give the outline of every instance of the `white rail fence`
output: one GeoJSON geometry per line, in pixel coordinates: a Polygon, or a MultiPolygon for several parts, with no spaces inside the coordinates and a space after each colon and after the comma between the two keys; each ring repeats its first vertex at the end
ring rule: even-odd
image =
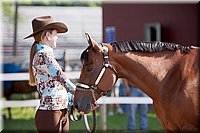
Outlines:
{"type": "MultiPolygon", "coordinates": [[[[152,104],[152,100],[151,98],[135,97],[100,97],[102,98],[98,99],[97,103],[100,104],[152,104]]],[[[32,100],[6,100],[1,102],[3,102],[3,106],[1,107],[5,108],[12,107],[10,108],[15,107],[37,107],[39,104],[39,99],[34,99],[32,100]]]]}
{"type": "MultiPolygon", "coordinates": [[[[99,104],[152,104],[152,99],[147,97],[148,98],[140,97],[104,97],[106,96],[102,97],[96,102],[99,104]]],[[[37,107],[39,104],[39,99],[36,99],[32,100],[6,100],[2,101],[3,108],[12,107],[33,107],[33,106],[37,107]]],[[[28,80],[29,76],[28,73],[4,73],[0,75],[1,79],[1,81],[13,81],[28,80]]],[[[67,76],[71,78],[69,79],[78,79],[80,73],[79,71],[76,71],[72,72],[67,72],[67,76]]]]}

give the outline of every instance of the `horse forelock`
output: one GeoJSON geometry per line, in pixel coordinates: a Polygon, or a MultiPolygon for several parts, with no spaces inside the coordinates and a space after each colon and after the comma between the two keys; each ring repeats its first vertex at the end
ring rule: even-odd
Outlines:
{"type": "Polygon", "coordinates": [[[89,46],[82,52],[81,57],[81,61],[83,65],[85,62],[88,62],[88,54],[91,47],[92,46],[89,46]]]}
{"type": "Polygon", "coordinates": [[[163,42],[158,41],[150,42],[152,41],[147,42],[143,41],[121,41],[119,42],[115,42],[110,44],[114,47],[114,48],[116,52],[133,52],[137,51],[148,52],[156,52],[168,50],[173,51],[177,50],[181,50],[182,52],[187,53],[189,50],[190,52],[191,46],[184,46],[179,44],[163,42]]]}

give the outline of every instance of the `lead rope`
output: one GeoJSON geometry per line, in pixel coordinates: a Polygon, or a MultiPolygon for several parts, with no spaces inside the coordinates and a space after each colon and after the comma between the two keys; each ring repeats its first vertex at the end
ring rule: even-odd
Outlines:
{"type": "Polygon", "coordinates": [[[70,115],[69,113],[70,120],[75,121],[73,122],[81,120],[82,116],[80,113],[78,117],[77,117],[75,109],[73,105],[71,106],[70,115]]]}
{"type": "Polygon", "coordinates": [[[93,121],[93,125],[92,129],[89,125],[88,118],[87,120],[87,116],[88,115],[84,114],[84,121],[86,128],[87,129],[89,133],[94,133],[96,129],[96,111],[94,110],[92,111],[93,121]]]}
{"type": "MultiPolygon", "coordinates": [[[[93,124],[92,129],[90,126],[88,121],[87,116],[86,114],[83,115],[84,119],[84,123],[88,132],[90,133],[94,133],[96,129],[96,112],[94,109],[92,112],[93,120],[93,124]]],[[[69,116],[70,116],[70,120],[75,121],[73,122],[81,120],[82,116],[81,113],[78,118],[76,115],[76,113],[74,108],[72,105],[71,110],[69,116]]],[[[62,133],[62,129],[61,126],[62,126],[60,123],[60,126],[59,133],[62,133]]]]}

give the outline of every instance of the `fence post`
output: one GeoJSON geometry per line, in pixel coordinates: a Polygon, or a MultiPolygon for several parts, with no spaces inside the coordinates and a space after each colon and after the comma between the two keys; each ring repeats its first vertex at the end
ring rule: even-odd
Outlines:
{"type": "Polygon", "coordinates": [[[14,24],[14,35],[13,48],[13,55],[16,56],[17,54],[17,32],[18,28],[17,30],[18,22],[18,7],[19,5],[17,1],[15,4],[15,11],[14,24]]]}
{"type": "Polygon", "coordinates": [[[101,106],[100,104],[100,128],[102,131],[106,131],[107,129],[107,110],[106,112],[107,108],[106,110],[106,104],[102,104],[101,106]]]}

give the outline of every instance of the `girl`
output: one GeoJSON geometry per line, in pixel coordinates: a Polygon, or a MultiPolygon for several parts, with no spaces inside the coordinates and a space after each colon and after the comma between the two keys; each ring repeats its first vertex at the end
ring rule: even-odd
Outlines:
{"type": "Polygon", "coordinates": [[[67,132],[69,129],[68,113],[67,111],[68,107],[72,102],[72,94],[74,94],[75,86],[69,79],[62,70],[57,61],[55,60],[53,52],[53,48],[56,48],[57,42],[57,33],[63,33],[68,31],[67,27],[64,23],[60,22],[54,22],[53,17],[51,16],[41,16],[33,19],[32,23],[33,33],[25,38],[26,39],[32,37],[34,37],[35,42],[33,44],[30,51],[29,80],[29,84],[32,86],[36,85],[41,98],[39,107],[36,112],[35,117],[35,125],[38,132],[67,132]]]}

